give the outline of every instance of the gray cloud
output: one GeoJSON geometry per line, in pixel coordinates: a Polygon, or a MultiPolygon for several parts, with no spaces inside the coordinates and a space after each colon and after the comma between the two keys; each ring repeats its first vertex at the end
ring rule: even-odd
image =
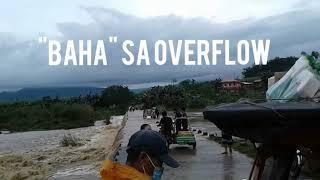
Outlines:
{"type": "MultiPolygon", "coordinates": [[[[121,13],[113,10],[93,7],[82,8],[93,20],[87,25],[71,22],[66,22],[57,24],[60,36],[51,38],[58,38],[62,40],[71,39],[75,40],[82,39],[103,39],[107,41],[109,35],[117,35],[120,43],[126,39],[131,39],[137,44],[140,39],[146,39],[151,46],[155,40],[162,39],[166,40],[171,39],[175,40],[182,39],[228,39],[235,44],[240,39],[271,39],[271,47],[269,57],[299,55],[301,51],[319,50],[320,44],[319,34],[320,26],[320,13],[316,10],[298,10],[260,19],[247,19],[224,23],[216,23],[204,18],[184,18],[172,15],[147,18],[141,18],[121,13]]],[[[151,65],[150,67],[142,66],[126,66],[122,64],[121,59],[124,55],[121,48],[121,43],[111,47],[107,47],[109,66],[87,67],[65,67],[61,66],[55,67],[48,66],[46,48],[35,40],[19,41],[13,34],[3,33],[0,36],[0,89],[5,89],[36,86],[104,86],[112,84],[132,84],[169,81],[173,79],[182,79],[196,77],[200,79],[218,77],[233,78],[234,74],[239,74],[244,66],[225,66],[223,58],[219,60],[218,66],[172,66],[168,65],[162,66],[151,65]]],[[[233,46],[230,51],[233,58],[236,51],[233,46]]]]}

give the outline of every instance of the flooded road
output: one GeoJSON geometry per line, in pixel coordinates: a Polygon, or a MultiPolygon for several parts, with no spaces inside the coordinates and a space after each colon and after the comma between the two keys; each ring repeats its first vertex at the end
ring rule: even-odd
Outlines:
{"type": "MultiPolygon", "coordinates": [[[[196,133],[197,147],[194,151],[191,146],[171,145],[170,148],[170,155],[174,157],[181,165],[179,168],[174,169],[169,167],[165,167],[165,171],[162,179],[169,180],[173,179],[180,180],[199,179],[204,180],[208,179],[223,180],[238,180],[247,178],[251,167],[252,160],[246,156],[234,151],[232,155],[222,155],[223,149],[220,144],[211,141],[205,136],[196,133]]],[[[150,124],[153,130],[159,130],[156,126],[156,120],[150,119],[147,120],[142,118],[142,111],[128,112],[128,120],[124,129],[124,137],[122,141],[122,147],[119,152],[117,159],[120,163],[125,163],[126,157],[125,148],[131,135],[135,132],[139,130],[141,124],[146,123],[150,124]]],[[[190,119],[191,127],[198,130],[206,131],[209,133],[221,133],[211,122],[202,119],[202,113],[188,113],[190,119]]]]}
{"type": "MultiPolygon", "coordinates": [[[[11,154],[21,154],[25,155],[30,154],[30,157],[43,158],[42,163],[48,162],[55,162],[61,167],[51,175],[49,179],[54,180],[96,180],[100,179],[98,170],[102,163],[104,155],[111,149],[111,144],[109,141],[111,133],[115,133],[117,128],[105,129],[103,125],[98,125],[91,127],[69,130],[68,132],[80,138],[85,142],[84,146],[69,149],[59,147],[59,143],[66,130],[28,132],[3,135],[0,136],[0,155],[11,154]]],[[[182,165],[178,168],[174,169],[166,166],[162,179],[169,180],[175,179],[180,180],[199,179],[204,180],[208,179],[223,180],[235,180],[247,178],[248,176],[252,160],[243,155],[236,152],[231,156],[221,154],[223,150],[221,146],[213,141],[208,140],[208,136],[204,136],[196,133],[197,147],[194,151],[191,146],[171,145],[169,153],[182,165]]],[[[119,150],[119,154],[116,158],[117,162],[125,163],[126,159],[126,146],[131,135],[140,129],[140,126],[144,123],[150,124],[154,130],[159,131],[156,122],[160,120],[142,119],[142,111],[137,111],[133,112],[128,112],[128,118],[125,126],[122,131],[121,146],[119,150]]],[[[213,133],[220,134],[220,131],[210,122],[203,120],[201,112],[188,113],[192,129],[205,131],[209,133],[213,133]]],[[[121,121],[115,119],[113,123],[116,127],[120,126],[121,121]]]]}

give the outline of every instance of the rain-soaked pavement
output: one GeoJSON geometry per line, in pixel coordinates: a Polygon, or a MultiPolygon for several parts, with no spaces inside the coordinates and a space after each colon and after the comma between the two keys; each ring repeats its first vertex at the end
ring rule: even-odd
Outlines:
{"type": "MultiPolygon", "coordinates": [[[[211,180],[238,180],[245,179],[248,177],[252,161],[246,156],[237,152],[233,152],[232,156],[230,155],[222,155],[223,148],[218,143],[208,140],[207,136],[203,136],[202,134],[196,134],[197,146],[196,150],[193,150],[191,146],[174,145],[170,146],[170,155],[174,157],[181,165],[179,168],[174,169],[169,167],[165,167],[165,171],[162,179],[169,180],[173,179],[177,180],[181,179],[186,180],[192,179],[211,180]]],[[[121,163],[125,163],[126,157],[125,149],[128,142],[128,140],[133,133],[139,130],[140,126],[144,123],[150,124],[154,130],[158,130],[155,122],[160,120],[146,119],[142,119],[142,111],[128,112],[128,120],[124,129],[124,136],[122,142],[122,146],[116,159],[121,163]]],[[[202,119],[202,113],[188,113],[190,120],[191,127],[194,129],[200,129],[209,133],[221,133],[211,122],[202,119]]]]}

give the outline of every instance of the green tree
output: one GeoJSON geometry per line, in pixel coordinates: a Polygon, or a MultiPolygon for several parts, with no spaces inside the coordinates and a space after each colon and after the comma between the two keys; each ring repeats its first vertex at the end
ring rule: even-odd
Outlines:
{"type": "Polygon", "coordinates": [[[129,105],[131,100],[133,100],[133,93],[129,90],[127,86],[119,86],[115,85],[117,86],[111,86],[107,88],[102,92],[99,104],[101,106],[109,107],[113,105],[118,106],[127,106],[129,105]]]}
{"type": "Polygon", "coordinates": [[[298,58],[297,57],[289,56],[291,57],[281,58],[277,57],[271,60],[270,59],[266,65],[253,65],[244,69],[242,73],[242,75],[245,77],[243,78],[256,77],[268,76],[268,77],[272,76],[274,72],[288,71],[295,63],[298,58]]]}

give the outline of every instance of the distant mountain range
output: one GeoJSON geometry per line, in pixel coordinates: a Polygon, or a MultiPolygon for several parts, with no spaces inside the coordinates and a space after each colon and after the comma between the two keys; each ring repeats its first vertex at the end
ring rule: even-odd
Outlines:
{"type": "Polygon", "coordinates": [[[24,88],[20,90],[16,91],[8,92],[1,92],[0,95],[0,102],[4,102],[23,101],[32,101],[39,100],[46,96],[55,97],[57,96],[61,98],[70,97],[80,96],[80,95],[84,96],[90,94],[94,95],[95,94],[99,94],[102,92],[103,88],[90,87],[51,87],[49,88],[24,88]]]}
{"type": "Polygon", "coordinates": [[[141,88],[139,89],[130,89],[130,91],[136,94],[140,93],[149,89],[150,88],[141,88]]]}
{"type": "MultiPolygon", "coordinates": [[[[48,96],[53,97],[53,98],[57,96],[60,98],[74,97],[83,96],[91,94],[91,95],[100,94],[103,90],[105,88],[89,87],[49,87],[47,88],[24,88],[20,90],[16,91],[4,92],[0,92],[0,102],[5,102],[26,101],[32,101],[41,100],[43,97],[48,96]]],[[[134,93],[139,93],[147,89],[132,89],[131,91],[134,93]]]]}

